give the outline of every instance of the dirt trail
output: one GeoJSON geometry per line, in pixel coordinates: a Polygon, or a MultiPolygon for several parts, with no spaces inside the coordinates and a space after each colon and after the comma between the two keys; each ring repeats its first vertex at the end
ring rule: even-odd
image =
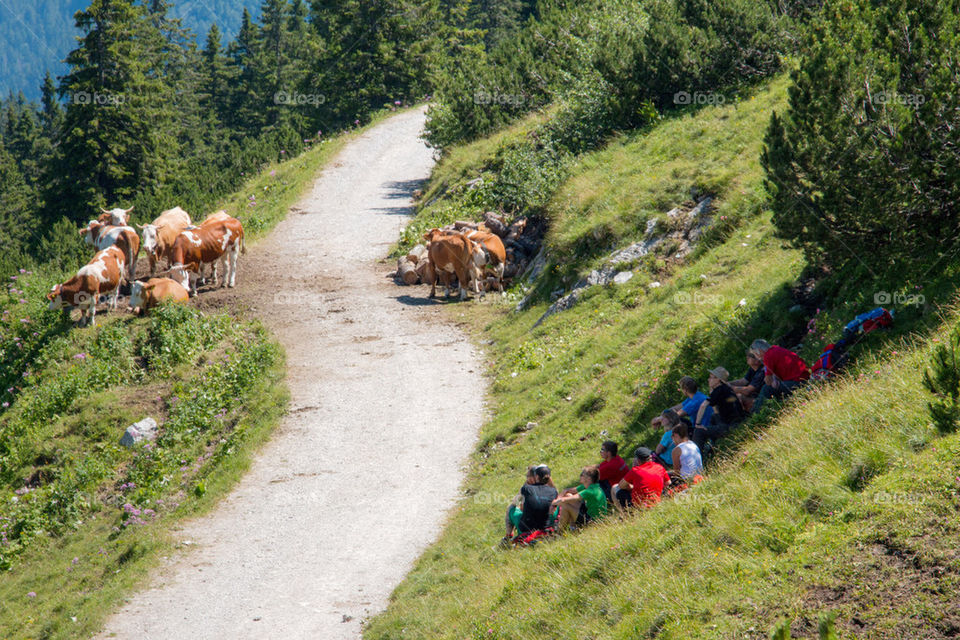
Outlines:
{"type": "Polygon", "coordinates": [[[398,114],[347,145],[317,181],[312,191],[274,232],[241,257],[237,290],[202,294],[203,304],[226,302],[246,307],[273,330],[287,350],[292,409],[235,490],[209,515],[189,522],[175,535],[192,549],[156,570],[150,587],[136,595],[108,621],[100,637],[167,639],[248,638],[359,638],[361,621],[384,608],[389,595],[427,544],[435,539],[458,490],[464,464],[483,419],[484,385],[480,358],[461,333],[441,320],[434,306],[422,304],[423,289],[398,288],[386,277],[393,265],[382,260],[410,212],[410,194],[426,178],[432,165],[431,152],[417,139],[425,118],[420,110],[398,114]]]}

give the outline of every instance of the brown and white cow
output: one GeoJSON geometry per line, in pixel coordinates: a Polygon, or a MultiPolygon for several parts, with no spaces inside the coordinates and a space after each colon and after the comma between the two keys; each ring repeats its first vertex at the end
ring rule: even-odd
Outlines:
{"type": "Polygon", "coordinates": [[[89,222],[87,227],[78,232],[85,237],[85,242],[100,251],[112,246],[116,246],[124,253],[126,265],[128,269],[128,279],[132,281],[135,276],[136,263],[140,247],[140,240],[135,230],[128,226],[122,226],[106,225],[96,219],[89,222]]]}
{"type": "Polygon", "coordinates": [[[131,284],[131,292],[130,307],[137,313],[142,315],[149,310],[159,305],[163,301],[170,300],[181,303],[189,301],[189,292],[179,283],[169,278],[152,278],[144,282],[135,282],[131,284]]]}
{"type": "Polygon", "coordinates": [[[178,206],[163,212],[149,224],[139,226],[143,240],[143,247],[149,259],[150,271],[151,276],[156,273],[156,266],[161,259],[166,258],[169,251],[180,232],[192,225],[189,214],[178,206]]]}
{"type": "MultiPolygon", "coordinates": [[[[202,226],[223,221],[233,219],[225,210],[219,210],[207,216],[199,225],[202,226]]],[[[216,283],[218,276],[217,263],[215,262],[210,265],[211,277],[212,281],[216,283]]],[[[205,268],[202,266],[200,270],[200,279],[201,283],[205,283],[207,279],[204,274],[205,268]]]]}
{"type": "Polygon", "coordinates": [[[77,307],[82,311],[79,326],[85,326],[88,320],[95,325],[96,306],[101,295],[112,293],[110,308],[115,310],[117,306],[118,287],[124,281],[125,253],[118,246],[111,246],[98,252],[88,264],[81,268],[73,278],[61,284],[55,285],[46,297],[50,301],[49,309],[53,310],[77,307]]]}
{"type": "MultiPolygon", "coordinates": [[[[439,229],[432,229],[422,237],[428,242],[428,250],[429,258],[439,278],[440,272],[455,273],[457,277],[461,301],[467,297],[467,286],[472,280],[475,293],[479,296],[479,289],[478,284],[480,273],[473,260],[474,244],[466,235],[459,233],[445,232],[439,229]]],[[[436,297],[436,278],[431,287],[430,297],[436,297]]]]}
{"type": "Polygon", "coordinates": [[[506,253],[504,245],[500,237],[493,233],[481,231],[471,231],[466,234],[474,244],[473,255],[475,267],[482,273],[484,268],[488,268],[493,272],[497,288],[502,295],[504,293],[503,284],[503,276],[506,263],[506,253]]]}
{"type": "Polygon", "coordinates": [[[101,207],[101,214],[98,219],[103,224],[117,226],[128,226],[130,214],[133,211],[134,207],[128,209],[116,208],[108,210],[101,207]]]}
{"type": "Polygon", "coordinates": [[[169,253],[172,277],[193,293],[196,293],[196,278],[199,277],[202,265],[218,262],[225,263],[224,277],[220,286],[235,286],[238,254],[245,251],[243,225],[234,218],[186,229],[178,235],[169,253]]]}

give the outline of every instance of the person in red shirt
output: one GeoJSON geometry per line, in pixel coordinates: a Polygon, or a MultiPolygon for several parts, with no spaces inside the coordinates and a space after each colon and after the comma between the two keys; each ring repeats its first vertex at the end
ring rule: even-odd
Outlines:
{"type": "MultiPolygon", "coordinates": [[[[635,451],[636,465],[631,470],[627,472],[617,487],[616,495],[629,490],[631,495],[632,506],[650,507],[660,502],[664,488],[669,486],[671,482],[668,474],[665,468],[652,460],[652,452],[647,447],[640,447],[635,451]]],[[[614,500],[614,504],[622,511],[623,507],[619,500],[614,500]]]]}
{"type": "Polygon", "coordinates": [[[599,475],[599,485],[608,501],[612,503],[611,489],[618,484],[629,470],[629,466],[618,454],[618,444],[613,441],[609,440],[602,443],[600,451],[602,461],[597,467],[599,475]]]}
{"type": "Polygon", "coordinates": [[[759,412],[765,400],[772,397],[779,399],[785,398],[808,379],[810,375],[809,367],[796,353],[779,346],[772,346],[764,340],[758,339],[751,344],[751,350],[755,356],[762,360],[764,367],[764,383],[754,403],[753,412],[759,412]]]}

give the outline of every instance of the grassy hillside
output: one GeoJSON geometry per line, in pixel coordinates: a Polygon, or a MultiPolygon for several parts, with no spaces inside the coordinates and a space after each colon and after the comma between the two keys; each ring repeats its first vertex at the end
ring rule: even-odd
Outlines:
{"type": "MultiPolygon", "coordinates": [[[[65,275],[51,264],[37,271],[21,270],[0,293],[0,620],[0,638],[88,638],[125,594],[140,584],[156,561],[180,544],[171,532],[181,520],[207,510],[241,477],[257,447],[267,439],[287,405],[282,350],[258,323],[232,317],[229,309],[209,316],[191,308],[170,307],[141,319],[122,312],[98,314],[98,327],[75,329],[67,316],[46,310],[45,292],[65,275]],[[126,427],[149,415],[162,425],[157,444],[126,449],[118,444],[126,427]]],[[[220,205],[243,221],[251,241],[269,232],[310,185],[329,159],[364,128],[322,143],[288,162],[266,166],[220,205]]],[[[191,212],[199,219],[207,212],[191,212]]]]}
{"type": "MultiPolygon", "coordinates": [[[[648,131],[627,135],[578,160],[545,212],[552,225],[546,241],[551,264],[533,288],[533,305],[519,313],[507,304],[468,304],[454,307],[488,345],[491,419],[483,429],[462,499],[441,536],[395,593],[390,607],[367,627],[366,638],[764,638],[784,620],[795,637],[816,637],[821,615],[836,611],[838,632],[845,637],[952,637],[959,627],[955,604],[960,594],[957,530],[960,437],[938,438],[929,423],[919,376],[929,349],[955,321],[952,310],[937,311],[936,303],[953,302],[952,268],[923,288],[926,306],[898,307],[896,331],[870,335],[854,349],[855,363],[839,381],[808,389],[781,411],[764,411],[725,441],[703,484],[656,509],[585,529],[582,533],[522,551],[497,550],[505,505],[518,489],[528,464],[549,463],[558,485],[573,486],[582,465],[599,462],[599,443],[613,437],[625,451],[658,440],[648,420],[677,401],[677,379],[690,374],[705,384],[707,368],[722,364],[737,375],[745,368],[743,353],[751,339],[786,340],[811,361],[851,317],[874,306],[875,285],[863,281],[832,284],[841,301],[821,310],[807,289],[804,259],[772,236],[758,156],[771,110],[784,108],[787,81],[781,78],[734,102],[670,116],[648,131]],[[642,238],[647,222],[688,201],[691,195],[715,195],[714,227],[682,264],[662,255],[642,260],[628,284],[593,288],[576,307],[534,326],[550,303],[549,293],[568,288],[610,251],[642,238]]],[[[489,162],[490,141],[455,150],[438,168],[428,191],[456,199],[463,190],[449,185],[477,176],[489,162]]],[[[440,200],[425,207],[427,217],[446,206],[440,200]]],[[[507,130],[500,137],[521,136],[523,130],[507,130]]]]}

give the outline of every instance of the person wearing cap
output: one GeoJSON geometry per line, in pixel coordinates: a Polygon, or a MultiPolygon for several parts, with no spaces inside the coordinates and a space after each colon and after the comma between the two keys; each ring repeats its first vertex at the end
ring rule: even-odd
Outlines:
{"type": "MultiPolygon", "coordinates": [[[[688,417],[693,421],[702,405],[707,399],[706,395],[699,391],[697,382],[691,376],[685,376],[680,379],[678,391],[686,397],[681,403],[668,409],[675,412],[680,417],[688,417]]],[[[651,425],[655,427],[663,426],[663,414],[651,420],[651,425]]],[[[709,421],[712,415],[712,409],[707,407],[704,420],[709,421]]]]}
{"type": "Polygon", "coordinates": [[[546,528],[553,510],[551,506],[558,494],[552,480],[549,467],[542,465],[533,465],[528,468],[526,482],[521,489],[519,494],[508,507],[506,521],[506,534],[503,541],[508,541],[513,535],[515,530],[520,533],[528,533],[546,528]]]}
{"type": "MultiPolygon", "coordinates": [[[[665,468],[652,460],[652,451],[645,447],[638,447],[635,452],[636,464],[624,477],[618,485],[616,495],[629,491],[632,505],[639,507],[650,507],[660,502],[664,488],[670,485],[670,479],[665,468]]],[[[620,500],[614,500],[614,504],[622,511],[624,506],[620,500]]]]}
{"type": "Polygon", "coordinates": [[[729,375],[728,371],[722,367],[717,367],[708,372],[708,382],[711,392],[709,397],[701,407],[694,425],[692,437],[693,441],[702,451],[708,439],[717,440],[725,435],[745,418],[745,413],[739,399],[734,391],[727,382],[729,375]],[[708,418],[704,417],[706,407],[713,408],[713,415],[708,418]]]}
{"type": "Polygon", "coordinates": [[[607,499],[599,485],[599,471],[594,465],[583,469],[580,475],[580,484],[575,487],[567,489],[554,500],[552,506],[560,508],[557,526],[557,531],[563,531],[571,524],[575,523],[581,526],[602,518],[608,514],[607,499]]]}
{"type": "Polygon", "coordinates": [[[746,361],[748,368],[743,377],[728,383],[740,399],[745,411],[748,413],[752,410],[753,404],[756,397],[764,385],[764,368],[762,360],[755,355],[749,348],[746,353],[746,361]]]}

